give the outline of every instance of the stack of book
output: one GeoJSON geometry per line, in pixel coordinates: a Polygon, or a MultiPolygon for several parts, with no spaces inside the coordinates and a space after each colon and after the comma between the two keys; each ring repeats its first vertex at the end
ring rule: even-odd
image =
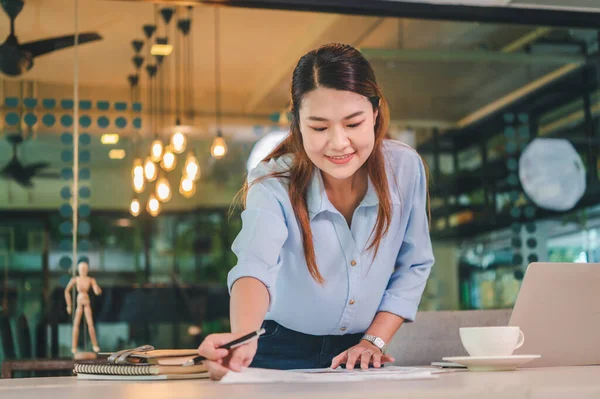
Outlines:
{"type": "Polygon", "coordinates": [[[140,349],[125,350],[113,353],[101,353],[99,358],[94,360],[79,360],[74,363],[74,373],[81,379],[108,380],[152,380],[208,378],[208,373],[204,364],[183,365],[188,361],[192,359],[198,354],[196,349],[163,349],[157,350],[149,346],[144,346],[140,349]]]}

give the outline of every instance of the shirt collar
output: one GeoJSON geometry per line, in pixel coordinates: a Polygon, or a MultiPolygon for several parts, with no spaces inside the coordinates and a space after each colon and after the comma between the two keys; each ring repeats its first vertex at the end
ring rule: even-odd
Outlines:
{"type": "MultiPolygon", "coordinates": [[[[309,184],[307,195],[307,207],[310,219],[312,220],[315,216],[322,212],[327,211],[339,213],[330,202],[326,193],[322,176],[320,169],[315,167],[313,171],[313,175],[309,184]]],[[[379,199],[369,176],[367,191],[363,199],[359,205],[359,207],[366,206],[375,206],[379,204],[379,199]]]]}

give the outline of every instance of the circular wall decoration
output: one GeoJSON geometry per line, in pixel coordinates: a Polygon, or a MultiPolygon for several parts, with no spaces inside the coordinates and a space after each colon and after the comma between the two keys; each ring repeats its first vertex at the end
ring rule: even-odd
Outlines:
{"type": "Polygon", "coordinates": [[[578,153],[570,142],[564,139],[542,138],[535,138],[526,148],[519,160],[519,178],[525,192],[534,204],[542,208],[555,211],[566,211],[572,209],[585,193],[586,187],[586,177],[584,164],[578,153]]]}

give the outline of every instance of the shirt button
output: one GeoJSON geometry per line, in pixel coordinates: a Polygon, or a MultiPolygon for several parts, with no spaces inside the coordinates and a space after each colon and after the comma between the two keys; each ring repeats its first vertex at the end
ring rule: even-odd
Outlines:
{"type": "Polygon", "coordinates": [[[353,260],[350,262],[351,266],[354,266],[358,263],[354,260],[353,260]]]}
{"type": "Polygon", "coordinates": [[[356,302],[354,300],[350,300],[349,303],[351,305],[352,305],[356,302]]]}
{"type": "Polygon", "coordinates": [[[347,328],[345,327],[341,327],[340,330],[342,331],[346,331],[347,328]]]}

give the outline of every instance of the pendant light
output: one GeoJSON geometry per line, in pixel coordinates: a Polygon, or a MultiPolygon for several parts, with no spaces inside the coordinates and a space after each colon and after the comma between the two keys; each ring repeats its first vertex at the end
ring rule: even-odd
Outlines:
{"type": "Polygon", "coordinates": [[[163,175],[157,180],[156,187],[156,196],[158,200],[164,203],[168,202],[172,196],[172,191],[168,179],[163,175]]]}
{"type": "Polygon", "coordinates": [[[215,98],[216,120],[216,135],[211,146],[211,154],[215,159],[220,159],[226,155],[227,151],[227,146],[221,131],[221,86],[220,63],[220,24],[219,7],[215,7],[215,98]]]}
{"type": "MultiPolygon", "coordinates": [[[[144,191],[145,187],[145,172],[143,163],[141,158],[139,158],[139,133],[136,129],[134,136],[134,150],[136,158],[134,160],[132,170],[132,184],[134,192],[139,194],[144,191]]],[[[134,93],[134,89],[133,85],[137,83],[137,76],[133,75],[129,77],[132,84],[132,94],[131,98],[132,104],[136,101],[134,93]]]]}
{"type": "MultiPolygon", "coordinates": [[[[144,58],[140,54],[144,44],[143,40],[133,40],[132,44],[135,54],[132,61],[136,70],[136,74],[129,75],[127,77],[130,87],[130,95],[131,111],[130,119],[134,120],[133,109],[133,104],[139,101],[140,89],[139,81],[140,79],[141,73],[140,69],[144,62],[144,58]]],[[[144,169],[143,162],[139,155],[139,151],[140,133],[138,128],[134,126],[135,128],[133,138],[134,154],[134,158],[132,170],[132,184],[134,192],[139,194],[144,191],[145,186],[144,169]]],[[[133,205],[135,198],[131,202],[130,210],[133,205]]]]}
{"type": "Polygon", "coordinates": [[[174,153],[180,154],[184,152],[187,144],[187,139],[185,135],[180,128],[180,123],[179,118],[176,123],[176,130],[171,138],[170,145],[174,153]]]}
{"type": "Polygon", "coordinates": [[[155,139],[152,143],[151,146],[150,156],[147,157],[144,163],[144,168],[145,176],[148,181],[153,181],[156,177],[156,166],[153,162],[159,162],[162,156],[163,149],[162,146],[162,142],[158,139],[158,135],[156,134],[156,130],[154,112],[155,114],[154,105],[154,97],[153,93],[155,89],[153,79],[157,72],[157,65],[147,64],[146,68],[148,75],[149,96],[150,116],[150,131],[154,131],[155,139]]]}
{"type": "Polygon", "coordinates": [[[132,171],[132,177],[139,176],[143,176],[144,174],[144,170],[142,160],[139,158],[135,158],[134,161],[132,171]]]}
{"type": "Polygon", "coordinates": [[[188,127],[193,125],[192,96],[194,92],[192,78],[193,60],[192,31],[191,33],[193,6],[187,6],[188,13],[187,17],[179,18],[176,25],[175,40],[176,44],[177,58],[175,72],[175,76],[176,86],[175,90],[176,98],[176,112],[175,131],[171,139],[171,145],[175,154],[181,154],[186,150],[187,144],[187,138],[182,125],[182,109],[187,111],[184,122],[188,127]],[[182,66],[183,73],[179,74],[182,66]],[[181,84],[183,79],[183,91],[181,84]],[[178,44],[181,38],[181,45],[178,44]]]}
{"type": "Polygon", "coordinates": [[[198,181],[201,173],[199,164],[194,154],[190,151],[187,156],[184,166],[183,176],[188,177],[194,181],[198,181]]]}
{"type": "Polygon", "coordinates": [[[136,217],[140,214],[141,210],[141,205],[138,199],[134,197],[131,202],[130,205],[129,210],[131,215],[135,217],[136,217]]]}
{"type": "Polygon", "coordinates": [[[151,193],[149,196],[146,209],[149,214],[154,217],[158,215],[160,212],[160,202],[156,197],[154,193],[151,193]]]}
{"type": "Polygon", "coordinates": [[[150,182],[154,181],[157,177],[158,171],[156,164],[152,161],[151,157],[147,157],[144,166],[144,176],[146,180],[150,182]]]}
{"type": "Polygon", "coordinates": [[[139,194],[143,192],[145,188],[145,180],[143,172],[140,176],[140,174],[136,175],[133,176],[133,181],[132,183],[134,191],[139,194]]]}
{"type": "Polygon", "coordinates": [[[163,154],[163,144],[161,140],[160,139],[156,139],[152,142],[151,147],[151,153],[150,157],[153,162],[160,162],[162,158],[163,154]]]}
{"type": "MultiPolygon", "coordinates": [[[[165,111],[164,102],[165,96],[167,99],[170,106],[171,95],[166,96],[164,92],[165,90],[165,79],[169,82],[168,67],[172,57],[168,57],[166,61],[163,59],[171,53],[172,47],[169,43],[169,24],[175,12],[174,8],[165,7],[161,9],[160,12],[164,25],[164,36],[156,39],[156,46],[163,46],[158,49],[166,49],[170,50],[154,55],[160,62],[160,103],[161,127],[164,126],[164,117],[165,111]]],[[[165,171],[172,171],[176,165],[176,159],[172,145],[169,144],[163,148],[162,154],[160,158],[160,166],[165,171]]],[[[167,83],[167,90],[169,86],[167,83]]]]}
{"type": "MultiPolygon", "coordinates": [[[[133,121],[133,104],[139,100],[140,90],[139,81],[140,73],[140,69],[143,63],[144,58],[139,55],[144,43],[140,40],[134,40],[132,43],[134,50],[136,54],[133,58],[134,67],[135,66],[138,73],[128,76],[128,81],[130,85],[130,93],[131,113],[130,117],[133,121]]],[[[138,194],[144,191],[145,185],[144,169],[142,160],[139,156],[139,149],[140,133],[138,128],[135,128],[133,139],[134,150],[135,158],[133,162],[132,173],[133,192],[138,194]]],[[[134,194],[129,207],[130,214],[135,217],[139,216],[141,209],[141,205],[135,194],[134,194]]]]}
{"type": "MultiPolygon", "coordinates": [[[[160,128],[160,119],[162,116],[162,98],[161,94],[162,86],[159,77],[162,82],[163,74],[161,64],[165,56],[152,54],[152,47],[149,42],[148,49],[148,55],[149,59],[147,63],[147,69],[150,77],[149,86],[149,91],[151,99],[151,111],[153,116],[152,120],[151,131],[154,135],[154,139],[151,144],[150,149],[150,161],[157,163],[161,161],[164,149],[162,140],[160,140],[158,132],[160,128]],[[148,64],[154,58],[154,65],[148,65],[148,64]]],[[[158,5],[154,4],[154,32],[158,32],[158,5]]],[[[155,42],[159,42],[161,38],[155,36],[155,42]]]]}
{"type": "Polygon", "coordinates": [[[196,190],[196,184],[194,180],[185,174],[181,179],[180,184],[179,190],[180,194],[186,198],[189,198],[195,194],[196,190]]]}
{"type": "MultiPolygon", "coordinates": [[[[179,115],[179,65],[178,58],[173,61],[175,69],[175,111],[176,115],[175,124],[175,131],[171,137],[169,144],[170,151],[174,154],[181,154],[185,149],[187,143],[187,139],[181,129],[181,119],[179,115]]],[[[172,18],[176,11],[176,8],[166,7],[160,10],[160,14],[163,20],[165,28],[165,36],[161,39],[162,43],[167,44],[171,48],[173,47],[169,44],[169,34],[171,27],[170,23],[172,18]]],[[[179,58],[181,51],[179,44],[179,36],[176,27],[175,30],[175,56],[179,58]]],[[[169,63],[170,65],[169,59],[174,57],[172,56],[164,63],[165,73],[169,63]]],[[[163,156],[167,156],[168,153],[166,148],[163,156]]],[[[172,98],[169,94],[168,98],[170,103],[172,98]]],[[[167,80],[170,81],[169,75],[167,73],[167,80]]],[[[165,163],[169,164],[170,160],[165,163]]],[[[163,95],[162,97],[168,97],[163,95]]]]}
{"type": "Polygon", "coordinates": [[[160,165],[161,165],[162,169],[168,172],[174,170],[176,166],[176,157],[171,145],[168,145],[165,149],[160,165]]]}

